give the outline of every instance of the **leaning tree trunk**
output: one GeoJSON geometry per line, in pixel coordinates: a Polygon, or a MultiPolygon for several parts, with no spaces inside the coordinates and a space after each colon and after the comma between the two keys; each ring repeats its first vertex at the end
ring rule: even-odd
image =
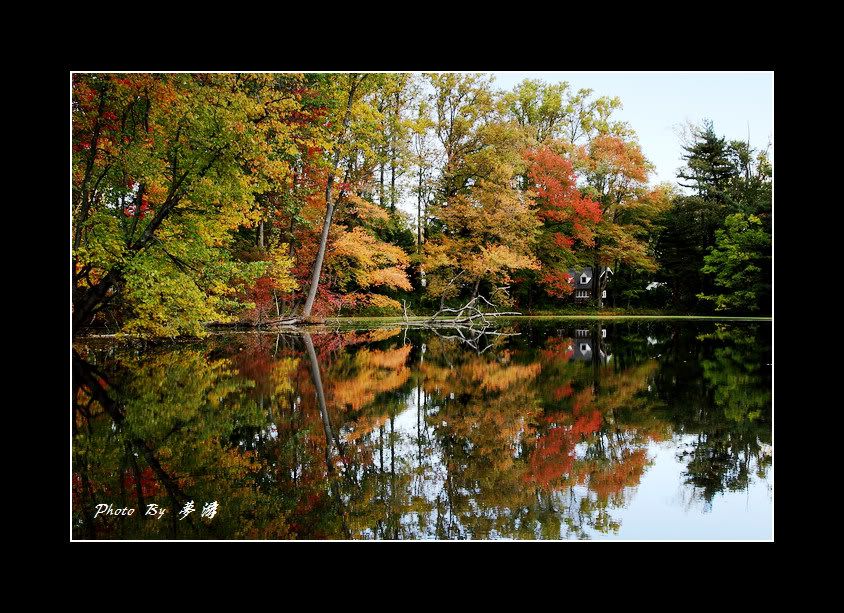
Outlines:
{"type": "Polygon", "coordinates": [[[357,87],[360,82],[355,75],[350,85],[346,109],[344,115],[342,131],[334,158],[332,168],[328,176],[325,193],[325,197],[327,209],[322,231],[319,248],[312,272],[310,286],[302,314],[303,318],[309,318],[316,298],[325,254],[328,236],[336,204],[332,200],[332,189],[341,148],[344,143],[350,122],[352,105],[357,87]]]}
{"type": "Polygon", "coordinates": [[[115,266],[95,285],[83,288],[75,288],[72,298],[73,311],[72,316],[72,333],[74,337],[84,328],[91,323],[93,316],[99,311],[103,309],[114,296],[113,290],[123,282],[123,272],[121,267],[115,266]]]}
{"type": "Polygon", "coordinates": [[[319,248],[312,272],[311,278],[311,282],[307,298],[303,310],[303,317],[306,318],[310,317],[318,289],[321,274],[321,270],[324,259],[329,231],[334,211],[335,206],[330,197],[334,177],[333,173],[329,176],[326,191],[327,209],[322,231],[319,248]]]}

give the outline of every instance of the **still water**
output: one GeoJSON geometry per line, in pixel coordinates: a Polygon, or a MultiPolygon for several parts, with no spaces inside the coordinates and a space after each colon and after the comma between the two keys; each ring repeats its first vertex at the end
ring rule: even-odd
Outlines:
{"type": "Polygon", "coordinates": [[[303,334],[227,334],[188,344],[158,346],[91,338],[75,345],[73,372],[72,532],[79,539],[772,539],[771,322],[655,321],[606,322],[555,320],[511,323],[493,335],[463,338],[456,331],[388,328],[303,334]]]}

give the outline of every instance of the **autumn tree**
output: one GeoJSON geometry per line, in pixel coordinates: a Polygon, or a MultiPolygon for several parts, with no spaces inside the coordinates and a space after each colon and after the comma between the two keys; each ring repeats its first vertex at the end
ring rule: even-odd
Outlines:
{"type": "Polygon", "coordinates": [[[330,122],[327,118],[332,99],[329,86],[330,75],[316,74],[305,74],[294,80],[290,75],[280,75],[278,89],[282,92],[290,91],[299,101],[299,107],[289,115],[289,141],[285,147],[278,149],[277,154],[287,165],[289,171],[268,185],[266,190],[258,200],[261,217],[255,232],[255,244],[260,249],[270,248],[272,244],[287,243],[289,256],[294,256],[296,249],[296,231],[305,221],[304,209],[309,198],[324,188],[326,160],[325,152],[330,146],[330,122]]]}
{"type": "Polygon", "coordinates": [[[437,194],[437,202],[441,203],[467,189],[479,178],[477,169],[473,162],[475,157],[484,147],[483,136],[479,127],[494,114],[494,99],[489,80],[479,74],[436,73],[427,75],[433,91],[432,98],[435,121],[434,131],[443,149],[443,165],[439,174],[437,194]]]}
{"type": "Polygon", "coordinates": [[[406,115],[416,91],[412,87],[412,75],[408,73],[381,74],[381,83],[378,93],[378,108],[382,115],[383,137],[379,159],[379,203],[383,206],[388,205],[391,212],[395,212],[400,194],[400,180],[407,170],[410,155],[409,144],[409,119],[406,115]],[[389,171],[389,200],[385,195],[385,171],[389,171]]]}
{"type": "MultiPolygon", "coordinates": [[[[250,319],[255,324],[282,317],[282,304],[289,302],[286,296],[298,288],[298,284],[292,273],[294,258],[289,255],[288,245],[283,243],[267,250],[262,255],[261,261],[269,263],[263,273],[247,291],[247,300],[254,305],[250,319]]],[[[285,308],[284,315],[288,315],[285,308]]]]}
{"type": "MultiPolygon", "coordinates": [[[[437,207],[434,213],[442,225],[441,233],[425,244],[426,268],[432,275],[429,292],[443,301],[456,296],[463,285],[468,284],[472,288],[472,295],[477,296],[482,281],[488,282],[500,292],[510,281],[512,272],[521,269],[539,269],[539,263],[532,253],[540,226],[534,204],[516,191],[482,181],[467,195],[452,197],[445,206],[437,207]]],[[[499,297],[494,290],[493,296],[499,297]]]]}
{"type": "Polygon", "coordinates": [[[235,228],[254,225],[258,219],[256,200],[270,182],[282,180],[289,168],[276,153],[289,145],[289,117],[299,107],[296,94],[279,92],[274,75],[144,75],[77,74],[73,84],[73,328],[76,333],[92,323],[94,316],[120,307],[125,313],[124,331],[159,335],[202,334],[202,322],[224,320],[243,306],[235,298],[236,286],[255,278],[264,266],[236,262],[228,250],[235,228]]]}
{"type": "Polygon", "coordinates": [[[540,217],[543,221],[542,232],[538,242],[537,253],[542,264],[541,281],[550,296],[562,297],[571,293],[570,277],[566,269],[576,260],[575,248],[583,249],[593,246],[595,229],[601,218],[601,210],[598,204],[583,196],[576,184],[576,179],[571,162],[548,147],[527,150],[525,156],[527,160],[529,184],[535,187],[540,217]]]}
{"type": "Polygon", "coordinates": [[[404,249],[379,238],[379,234],[389,227],[396,214],[392,214],[387,210],[353,195],[349,195],[347,205],[335,231],[328,262],[339,290],[345,293],[342,303],[355,307],[372,307],[397,313],[401,303],[379,292],[394,290],[412,291],[412,287],[407,272],[409,257],[404,249]]]}
{"type": "Polygon", "coordinates": [[[334,186],[338,173],[342,172],[341,161],[346,162],[346,180],[353,170],[357,155],[357,142],[350,142],[353,114],[356,109],[361,113],[369,113],[367,107],[359,102],[367,82],[367,74],[347,73],[344,78],[331,81],[332,92],[335,98],[331,123],[334,125],[331,158],[326,178],[324,194],[325,214],[316,255],[312,268],[308,293],[302,312],[304,318],[310,318],[319,286],[328,238],[338,198],[343,196],[349,185],[348,181],[342,181],[340,193],[335,197],[334,186]]]}
{"type": "Polygon", "coordinates": [[[603,303],[603,294],[607,281],[606,269],[611,265],[617,270],[621,265],[652,271],[656,270],[656,264],[648,248],[648,228],[654,202],[652,198],[655,194],[647,190],[648,176],[652,168],[635,140],[624,133],[616,134],[601,132],[586,145],[579,147],[576,151],[576,164],[583,169],[587,184],[586,194],[600,204],[601,220],[596,229],[592,252],[593,298],[600,309],[603,303]]]}
{"type": "Polygon", "coordinates": [[[501,100],[506,112],[516,119],[519,125],[528,130],[531,138],[538,144],[546,144],[550,141],[561,138],[567,126],[578,118],[573,117],[574,110],[567,82],[549,84],[539,80],[526,79],[515,86],[512,91],[504,93],[501,100]]]}
{"type": "Polygon", "coordinates": [[[525,134],[518,124],[502,115],[489,84],[478,75],[441,74],[429,76],[434,89],[435,131],[444,153],[434,205],[429,208],[432,218],[428,242],[425,247],[425,270],[431,274],[429,294],[440,299],[440,303],[459,294],[463,286],[472,287],[472,295],[477,295],[482,282],[490,282],[493,299],[508,302],[507,288],[513,271],[521,269],[537,269],[539,264],[532,252],[540,224],[531,195],[519,189],[517,177],[524,174],[526,164],[523,154],[526,143],[525,134]]]}
{"type": "Polygon", "coordinates": [[[535,79],[524,79],[509,92],[505,92],[501,99],[505,112],[527,130],[535,144],[548,145],[555,141],[569,148],[590,140],[599,134],[624,134],[629,130],[623,123],[612,118],[613,112],[622,106],[618,97],[594,96],[594,90],[587,88],[573,90],[568,82],[551,84],[535,79]]]}
{"type": "Polygon", "coordinates": [[[428,205],[433,196],[435,185],[434,171],[437,166],[437,151],[432,144],[431,131],[435,124],[431,117],[431,105],[429,99],[419,94],[416,98],[416,104],[413,117],[407,122],[411,141],[411,153],[410,160],[414,169],[415,178],[413,188],[413,192],[416,197],[417,213],[416,225],[417,233],[417,243],[416,252],[420,253],[427,235],[428,205]]]}
{"type": "MultiPolygon", "coordinates": [[[[570,290],[564,269],[567,265],[593,266],[595,278],[602,281],[593,285],[594,296],[600,303],[607,276],[601,276],[602,266],[612,264],[617,270],[622,261],[634,267],[653,269],[653,262],[648,258],[646,206],[633,207],[634,197],[646,194],[645,162],[635,143],[629,126],[613,118],[613,114],[621,105],[620,99],[606,96],[596,97],[591,89],[572,90],[568,83],[549,84],[539,80],[525,80],[501,97],[506,116],[514,119],[523,130],[531,151],[543,151],[539,158],[533,152],[534,176],[524,173],[522,181],[524,189],[539,189],[545,194],[539,198],[547,204],[549,192],[557,191],[556,203],[542,213],[546,235],[540,242],[543,262],[542,283],[552,296],[566,295],[570,290]],[[599,203],[588,213],[581,205],[571,206],[579,201],[599,203]],[[578,218],[577,227],[565,219],[578,218]],[[618,209],[623,203],[625,214],[620,216],[618,209]],[[578,185],[578,174],[583,180],[584,185],[578,185]],[[537,182],[537,172],[545,174],[537,182]],[[563,168],[571,163],[571,171],[563,168]]],[[[531,276],[527,275],[519,290],[520,295],[532,302],[535,298],[531,276]]]]}

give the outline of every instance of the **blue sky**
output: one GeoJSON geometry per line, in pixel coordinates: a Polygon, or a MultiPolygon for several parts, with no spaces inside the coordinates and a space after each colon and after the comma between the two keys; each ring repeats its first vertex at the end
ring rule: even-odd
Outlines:
{"type": "MultiPolygon", "coordinates": [[[[773,72],[551,72],[509,71],[492,73],[497,88],[508,90],[525,78],[540,79],[549,82],[568,81],[572,89],[592,88],[596,96],[619,96],[624,107],[615,116],[629,123],[636,132],[644,154],[656,167],[651,183],[667,181],[676,184],[676,171],[682,164],[682,147],[675,128],[688,120],[699,124],[705,117],[713,120],[716,133],[731,139],[746,140],[749,123],[751,145],[764,149],[773,138],[773,72]]],[[[769,151],[773,159],[773,146],[769,151]]]]}

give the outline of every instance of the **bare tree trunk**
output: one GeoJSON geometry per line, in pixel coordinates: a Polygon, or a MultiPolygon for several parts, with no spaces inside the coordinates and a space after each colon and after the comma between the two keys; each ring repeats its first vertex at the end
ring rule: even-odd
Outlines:
{"type": "Polygon", "coordinates": [[[379,199],[379,204],[384,207],[385,203],[385,168],[383,162],[380,165],[380,176],[379,199]]]}
{"type": "MultiPolygon", "coordinates": [[[[423,239],[423,243],[426,242],[427,238],[427,223],[425,223],[423,227],[422,238],[423,239]]],[[[428,203],[426,199],[424,206],[423,214],[424,213],[423,219],[427,221],[427,217],[428,203]]]]}
{"type": "Polygon", "coordinates": [[[391,130],[391,158],[390,162],[391,170],[391,184],[390,201],[391,211],[395,213],[396,205],[396,161],[397,157],[396,146],[396,130],[400,120],[400,90],[395,92],[394,123],[391,130]]]}
{"type": "Polygon", "coordinates": [[[599,240],[596,239],[595,244],[592,285],[593,295],[596,301],[597,308],[601,309],[603,305],[601,293],[602,293],[600,279],[601,268],[600,263],[600,247],[599,240]]]}
{"type": "MultiPolygon", "coordinates": [[[[294,232],[295,228],[295,215],[291,213],[291,217],[289,231],[289,235],[288,254],[291,258],[294,254],[294,248],[295,236],[294,232]]],[[[281,232],[279,232],[279,241],[281,241],[281,232]]]]}
{"type": "Polygon", "coordinates": [[[303,309],[303,317],[310,317],[318,289],[321,274],[321,270],[324,259],[330,227],[332,221],[335,205],[331,200],[330,195],[334,178],[333,172],[329,177],[326,189],[326,195],[327,209],[320,240],[320,243],[316,259],[313,267],[310,286],[305,305],[303,309]]]}
{"type": "Polygon", "coordinates": [[[345,141],[351,117],[351,110],[357,86],[361,83],[365,75],[358,80],[358,75],[350,75],[351,80],[348,95],[347,103],[343,121],[343,126],[333,164],[328,176],[325,193],[325,197],[327,209],[322,231],[319,248],[312,272],[310,286],[302,314],[305,319],[310,317],[318,289],[326,248],[328,236],[334,212],[335,204],[332,200],[332,190],[341,147],[345,141]]]}
{"type": "Polygon", "coordinates": [[[257,239],[256,245],[261,249],[265,248],[264,247],[264,222],[262,219],[258,224],[256,231],[257,239]]]}
{"type": "Polygon", "coordinates": [[[421,253],[422,239],[422,227],[423,223],[422,208],[422,195],[423,173],[422,167],[420,165],[419,172],[417,208],[417,254],[421,253]]]}
{"type": "Polygon", "coordinates": [[[393,151],[391,161],[391,189],[390,206],[391,212],[395,213],[396,205],[396,190],[395,157],[395,151],[393,151]]]}

